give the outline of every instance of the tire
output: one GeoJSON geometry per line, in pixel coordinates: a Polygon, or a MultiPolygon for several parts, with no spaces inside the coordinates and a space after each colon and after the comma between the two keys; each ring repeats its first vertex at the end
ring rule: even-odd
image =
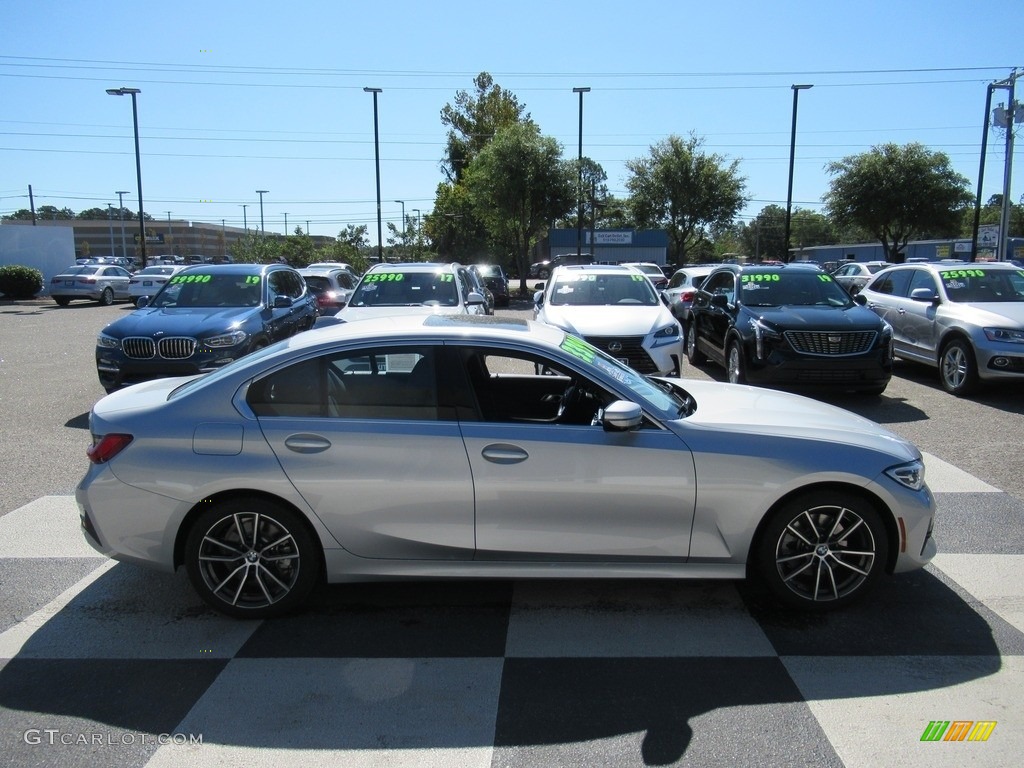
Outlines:
{"type": "Polygon", "coordinates": [[[883,394],[887,387],[887,383],[858,390],[858,394],[865,396],[879,396],[883,394]]]}
{"type": "Polygon", "coordinates": [[[813,611],[837,609],[856,601],[869,591],[886,567],[890,542],[878,511],[862,497],[847,492],[823,490],[804,494],[791,500],[778,509],[764,529],[756,546],[755,562],[758,576],[777,599],[785,605],[813,611]]]}
{"type": "Polygon", "coordinates": [[[941,350],[939,358],[939,375],[942,386],[949,393],[959,397],[969,394],[977,388],[978,380],[977,366],[973,351],[969,343],[962,339],[956,338],[947,343],[941,350]]]}
{"type": "Polygon", "coordinates": [[[113,304],[114,300],[114,295],[113,290],[109,287],[105,287],[101,293],[98,302],[104,306],[109,306],[113,304]]]}
{"type": "Polygon", "coordinates": [[[697,334],[695,322],[691,321],[687,326],[686,331],[686,355],[688,360],[692,365],[697,366],[703,365],[707,360],[706,356],[697,348],[697,334]]]}
{"type": "Polygon", "coordinates": [[[734,341],[729,344],[727,355],[727,370],[729,382],[733,384],[747,384],[746,374],[744,368],[742,347],[739,341],[734,341]]]}
{"type": "Polygon", "coordinates": [[[205,602],[220,612],[236,618],[261,619],[284,615],[301,605],[319,580],[322,570],[321,547],[298,514],[279,504],[261,498],[236,498],[211,505],[193,522],[186,541],[185,564],[191,584],[205,602]]]}
{"type": "Polygon", "coordinates": [[[71,299],[67,297],[54,297],[55,301],[58,306],[65,307],[70,304],[71,299]]]}

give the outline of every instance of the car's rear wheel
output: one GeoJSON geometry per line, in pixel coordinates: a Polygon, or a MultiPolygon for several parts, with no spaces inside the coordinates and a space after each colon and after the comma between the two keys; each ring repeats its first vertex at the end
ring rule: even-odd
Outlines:
{"type": "Polygon", "coordinates": [[[782,602],[790,606],[813,610],[826,610],[841,607],[858,599],[872,587],[885,568],[889,549],[888,537],[880,516],[874,506],[860,496],[840,491],[820,491],[803,494],[789,501],[776,512],[765,528],[757,545],[756,562],[761,577],[770,591],[782,602]]]}
{"type": "Polygon", "coordinates": [[[729,346],[727,358],[727,369],[729,382],[735,384],[747,384],[746,374],[744,369],[742,347],[738,341],[732,341],[729,346]]]}
{"type": "Polygon", "coordinates": [[[101,293],[99,299],[99,303],[104,306],[109,306],[113,304],[114,300],[114,291],[109,287],[105,287],[101,293]]]}
{"type": "Polygon", "coordinates": [[[70,303],[71,299],[67,297],[54,297],[57,304],[62,307],[67,307],[70,303]]]}
{"type": "Polygon", "coordinates": [[[688,361],[695,366],[703,365],[707,360],[706,356],[697,348],[697,332],[695,323],[692,321],[686,326],[686,353],[688,361]]]}
{"type": "Polygon", "coordinates": [[[968,394],[976,388],[978,381],[977,367],[973,351],[968,343],[961,339],[953,339],[944,346],[939,356],[939,368],[940,380],[944,389],[951,394],[958,396],[963,396],[968,394]]]}
{"type": "Polygon", "coordinates": [[[216,609],[232,617],[259,619],[282,615],[300,606],[319,579],[322,569],[320,548],[304,521],[293,511],[279,504],[261,498],[237,498],[213,504],[194,521],[186,541],[185,564],[191,583],[203,600],[216,609]]]}

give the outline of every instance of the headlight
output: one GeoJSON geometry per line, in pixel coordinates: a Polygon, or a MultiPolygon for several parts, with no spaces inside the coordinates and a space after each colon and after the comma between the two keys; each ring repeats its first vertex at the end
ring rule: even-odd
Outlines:
{"type": "Polygon", "coordinates": [[[239,345],[247,339],[248,335],[245,331],[239,330],[207,338],[203,340],[203,344],[208,347],[217,348],[229,347],[239,345]]]}
{"type": "Polygon", "coordinates": [[[97,346],[103,348],[116,349],[120,348],[120,340],[117,339],[102,333],[99,333],[97,340],[97,346]]]}
{"type": "Polygon", "coordinates": [[[665,326],[654,332],[653,336],[654,346],[658,346],[676,342],[680,336],[680,330],[678,324],[673,322],[672,324],[665,326]]]}
{"type": "Polygon", "coordinates": [[[1024,343],[1024,330],[996,328],[984,328],[983,330],[986,337],[991,341],[1017,343],[1024,343]]]}
{"type": "Polygon", "coordinates": [[[913,490],[920,490],[924,487],[925,481],[925,469],[924,464],[920,461],[913,461],[908,463],[895,466],[886,470],[885,474],[900,484],[913,490]]]}
{"type": "Polygon", "coordinates": [[[776,341],[781,340],[782,336],[779,332],[758,319],[751,319],[750,324],[754,332],[755,336],[756,355],[757,359],[762,360],[766,359],[765,346],[765,340],[776,341]]]}

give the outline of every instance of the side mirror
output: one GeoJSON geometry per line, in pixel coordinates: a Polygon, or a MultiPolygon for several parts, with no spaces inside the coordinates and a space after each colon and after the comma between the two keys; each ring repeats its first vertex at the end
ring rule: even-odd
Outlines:
{"type": "Polygon", "coordinates": [[[910,298],[913,300],[928,303],[937,303],[939,298],[933,290],[928,288],[916,288],[911,291],[910,298]]]}
{"type": "Polygon", "coordinates": [[[467,306],[480,305],[485,304],[485,297],[480,293],[475,291],[471,291],[467,296],[466,301],[467,306]]]}
{"type": "Polygon", "coordinates": [[[852,300],[857,304],[861,306],[867,306],[867,298],[862,295],[860,292],[852,296],[852,300]]]}
{"type": "Polygon", "coordinates": [[[291,298],[287,296],[281,295],[274,296],[273,305],[274,308],[288,308],[292,306],[293,302],[291,298]]]}
{"type": "Polygon", "coordinates": [[[712,306],[724,309],[728,307],[729,303],[728,297],[724,294],[720,294],[716,293],[711,296],[710,303],[712,306]]]}
{"type": "Polygon", "coordinates": [[[543,290],[537,290],[533,297],[533,301],[535,305],[539,306],[543,305],[544,299],[544,294],[543,290]]]}
{"type": "Polygon", "coordinates": [[[623,400],[616,400],[605,408],[602,417],[602,425],[605,431],[628,431],[640,425],[642,421],[642,409],[638,404],[623,400]]]}

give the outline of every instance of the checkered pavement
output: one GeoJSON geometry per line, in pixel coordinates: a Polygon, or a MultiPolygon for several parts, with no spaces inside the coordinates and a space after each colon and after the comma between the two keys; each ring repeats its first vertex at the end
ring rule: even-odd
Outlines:
{"type": "Polygon", "coordinates": [[[745,585],[730,582],[596,581],[397,582],[323,587],[302,614],[271,622],[236,622],[205,609],[181,573],[172,576],[105,560],[83,543],[73,497],[45,496],[0,518],[0,766],[601,766],[681,765],[694,766],[998,766],[1019,764],[1024,739],[1024,503],[929,455],[927,477],[940,505],[937,532],[940,554],[928,569],[883,580],[870,599],[842,613],[819,615],[783,613],[745,585]],[[996,723],[986,741],[921,741],[932,721],[996,723]]]}

